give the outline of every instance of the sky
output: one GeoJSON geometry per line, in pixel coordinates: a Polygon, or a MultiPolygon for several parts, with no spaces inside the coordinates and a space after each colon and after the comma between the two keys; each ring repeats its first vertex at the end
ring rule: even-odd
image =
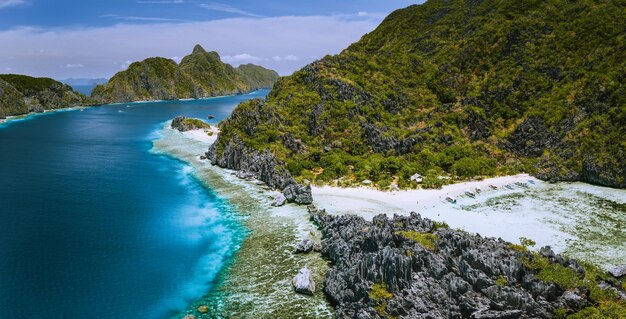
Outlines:
{"type": "Polygon", "coordinates": [[[177,61],[191,52],[195,44],[200,44],[208,51],[218,51],[223,61],[236,66],[243,63],[253,63],[276,70],[282,75],[287,75],[328,54],[336,54],[374,29],[391,11],[424,1],[382,0],[269,0],[259,1],[245,0],[215,1],[193,0],[0,0],[0,73],[13,73],[58,79],[73,78],[108,78],[123,70],[132,62],[155,56],[169,57],[177,61]]]}

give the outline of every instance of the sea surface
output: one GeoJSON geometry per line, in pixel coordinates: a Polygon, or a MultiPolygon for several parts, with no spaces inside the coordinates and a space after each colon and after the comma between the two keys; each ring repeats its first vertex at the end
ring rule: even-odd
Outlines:
{"type": "Polygon", "coordinates": [[[229,203],[197,179],[190,164],[153,150],[153,142],[159,138],[165,122],[178,115],[207,119],[208,114],[216,116],[208,123],[215,123],[227,117],[238,103],[253,98],[263,98],[268,92],[264,90],[244,95],[199,100],[120,104],[34,115],[0,124],[0,318],[168,318],[176,315],[209,291],[219,273],[231,258],[246,235],[239,216],[229,203]]]}

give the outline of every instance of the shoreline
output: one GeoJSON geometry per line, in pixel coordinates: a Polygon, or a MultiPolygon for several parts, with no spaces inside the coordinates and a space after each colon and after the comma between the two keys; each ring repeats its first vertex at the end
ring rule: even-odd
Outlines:
{"type": "Polygon", "coordinates": [[[620,252],[626,250],[626,243],[619,242],[619,238],[626,238],[626,230],[622,231],[622,223],[626,223],[626,216],[622,216],[621,207],[626,207],[626,190],[600,186],[581,182],[568,182],[550,183],[525,174],[520,174],[445,185],[440,189],[426,189],[383,191],[363,186],[346,188],[331,186],[312,186],[313,204],[333,215],[352,214],[371,220],[375,216],[383,213],[390,217],[396,214],[405,216],[412,212],[416,212],[427,218],[448,223],[450,227],[490,237],[499,238],[517,244],[523,236],[536,242],[535,249],[549,245],[557,252],[564,253],[581,260],[590,260],[606,269],[615,264],[626,264],[626,255],[620,252]],[[623,232],[624,236],[603,236],[608,231],[618,233],[623,232]],[[448,195],[456,197],[457,203],[453,204],[445,200],[448,195]],[[466,189],[476,193],[475,198],[464,195],[466,189]],[[495,185],[497,189],[491,189],[488,185],[495,185]],[[514,183],[525,183],[526,187],[514,183]],[[514,189],[506,188],[507,183],[514,189]],[[476,192],[477,187],[481,189],[480,193],[476,192]]]}
{"type": "Polygon", "coordinates": [[[233,259],[222,268],[213,282],[213,286],[196,300],[191,301],[175,318],[184,318],[187,314],[202,318],[201,307],[208,307],[210,313],[217,317],[238,317],[253,313],[262,317],[285,318],[295,315],[308,318],[334,318],[334,308],[329,304],[319,285],[313,296],[306,296],[295,293],[292,287],[291,280],[303,266],[310,269],[316,284],[321,285],[329,266],[327,261],[318,253],[294,254],[295,246],[306,237],[319,238],[319,232],[309,219],[307,207],[290,204],[280,207],[271,207],[275,193],[266,186],[256,181],[240,180],[234,171],[211,165],[208,161],[200,159],[211,143],[209,138],[215,139],[216,135],[209,137],[201,130],[182,132],[170,128],[169,121],[164,123],[158,138],[153,143],[153,149],[158,153],[165,154],[185,162],[193,168],[193,173],[202,184],[232,205],[233,209],[232,214],[238,215],[247,234],[242,243],[232,249],[236,250],[233,259]]]}
{"type": "Polygon", "coordinates": [[[94,106],[118,105],[130,104],[139,103],[152,103],[183,101],[182,102],[188,101],[192,101],[205,100],[222,98],[229,97],[244,95],[248,95],[262,90],[269,90],[272,88],[261,88],[249,92],[232,94],[197,98],[183,98],[167,100],[143,100],[123,102],[118,102],[99,104],[94,106]]]}
{"type": "Polygon", "coordinates": [[[42,112],[31,112],[23,114],[17,115],[12,115],[0,120],[0,125],[1,125],[15,121],[23,120],[31,117],[35,117],[40,115],[44,115],[51,114],[59,112],[64,112],[80,110],[88,108],[97,107],[97,105],[90,106],[76,106],[64,108],[52,109],[45,110],[42,112]]]}

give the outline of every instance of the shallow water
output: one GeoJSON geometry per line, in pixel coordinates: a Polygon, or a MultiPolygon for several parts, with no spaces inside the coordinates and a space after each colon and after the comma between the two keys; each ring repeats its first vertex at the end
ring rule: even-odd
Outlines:
{"type": "Polygon", "coordinates": [[[0,287],[0,318],[167,318],[177,315],[214,286],[217,276],[247,234],[236,208],[199,181],[192,166],[169,156],[153,152],[153,141],[158,138],[164,122],[178,115],[205,118],[212,113],[216,122],[228,116],[237,104],[248,99],[265,96],[266,90],[251,94],[202,100],[122,104],[29,116],[0,124],[0,287]]]}
{"type": "Polygon", "coordinates": [[[315,238],[319,237],[319,231],[308,221],[308,213],[305,207],[292,205],[276,208],[270,206],[271,199],[270,193],[264,186],[242,181],[232,175],[230,171],[211,166],[208,162],[199,160],[199,155],[206,151],[207,144],[189,139],[177,132],[166,128],[162,132],[162,137],[155,142],[154,150],[181,159],[194,167],[194,174],[210,188],[215,189],[219,196],[226,199],[243,218],[242,222],[248,232],[246,239],[242,242],[234,259],[221,275],[217,286],[178,316],[193,314],[199,318],[333,318],[333,310],[321,291],[324,274],[329,266],[320,254],[294,255],[293,252],[297,243],[306,236],[315,238]],[[303,266],[312,270],[317,287],[316,295],[309,297],[294,293],[291,284],[291,280],[303,266]],[[197,311],[198,306],[209,306],[210,313],[202,314],[197,311]]]}

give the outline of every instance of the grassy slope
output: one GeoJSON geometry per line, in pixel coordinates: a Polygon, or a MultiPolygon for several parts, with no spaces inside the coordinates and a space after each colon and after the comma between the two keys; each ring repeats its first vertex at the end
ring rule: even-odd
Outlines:
{"type": "Polygon", "coordinates": [[[375,30],[337,56],[328,56],[277,82],[266,103],[252,102],[240,105],[232,119],[223,124],[221,144],[235,133],[254,148],[271,148],[297,178],[327,181],[343,176],[356,181],[372,179],[384,187],[396,176],[401,187],[412,186],[409,177],[416,172],[426,175],[426,184],[433,187],[440,183],[436,176],[445,172],[464,178],[473,176],[533,172],[546,178],[584,180],[614,186],[626,187],[626,125],[626,90],[624,86],[626,41],[622,18],[626,13],[626,1],[561,0],[541,1],[490,0],[452,1],[431,0],[393,13],[375,30]],[[250,131],[245,113],[256,113],[257,118],[270,118],[250,131]],[[317,177],[311,172],[319,167],[325,170],[317,177]],[[268,125],[277,119],[282,125],[268,125]]]}

